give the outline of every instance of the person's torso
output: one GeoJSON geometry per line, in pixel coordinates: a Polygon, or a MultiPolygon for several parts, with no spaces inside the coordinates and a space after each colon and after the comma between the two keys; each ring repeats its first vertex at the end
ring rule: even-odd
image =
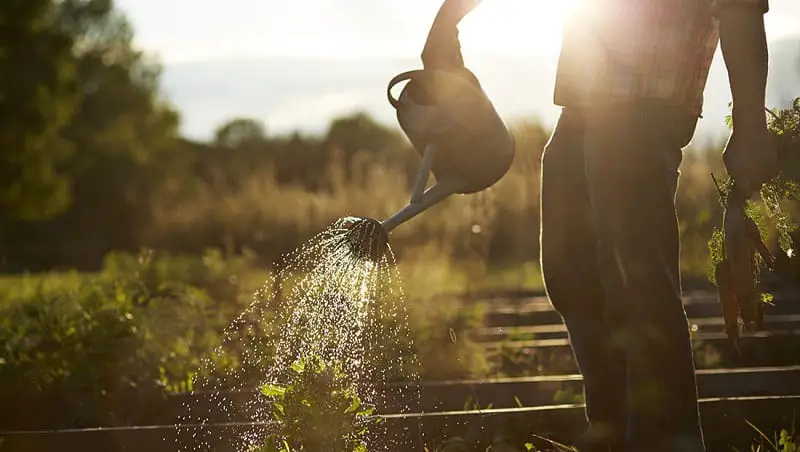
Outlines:
{"type": "Polygon", "coordinates": [[[711,62],[719,40],[717,27],[706,0],[578,0],[565,26],[556,83],[555,100],[558,105],[586,105],[644,100],[684,106],[699,115],[702,105],[702,96],[711,62]]]}

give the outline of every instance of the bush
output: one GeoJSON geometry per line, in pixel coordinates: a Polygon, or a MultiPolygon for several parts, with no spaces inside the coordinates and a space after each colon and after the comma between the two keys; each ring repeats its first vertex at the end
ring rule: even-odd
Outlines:
{"type": "Polygon", "coordinates": [[[193,375],[203,358],[220,343],[220,331],[240,309],[237,300],[240,293],[232,272],[241,262],[224,263],[220,255],[210,252],[202,260],[145,253],[138,256],[111,255],[102,273],[71,281],[59,290],[41,284],[38,290],[21,291],[0,307],[0,384],[0,398],[5,406],[26,406],[25,414],[4,412],[0,422],[4,426],[23,425],[27,427],[71,427],[105,425],[149,417],[150,413],[137,411],[148,405],[146,399],[161,400],[165,393],[190,390],[193,375]],[[220,297],[212,300],[210,292],[220,297]]]}

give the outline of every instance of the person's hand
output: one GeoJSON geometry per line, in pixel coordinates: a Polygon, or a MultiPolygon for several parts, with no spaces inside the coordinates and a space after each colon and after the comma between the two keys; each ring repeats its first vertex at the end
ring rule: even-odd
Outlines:
{"type": "Polygon", "coordinates": [[[440,8],[437,20],[447,23],[449,25],[456,25],[470,12],[479,4],[481,0],[445,0],[440,8]]]}
{"type": "Polygon", "coordinates": [[[728,174],[734,180],[734,187],[741,199],[748,199],[760,190],[763,183],[767,181],[776,174],[778,156],[776,139],[767,129],[765,119],[762,123],[760,120],[750,123],[741,122],[738,126],[734,120],[733,130],[727,143],[723,154],[723,158],[728,174]]]}
{"type": "Polygon", "coordinates": [[[429,69],[436,68],[445,68],[450,69],[463,68],[464,63],[458,36],[458,25],[463,18],[479,4],[481,0],[445,0],[442,4],[431,28],[424,48],[421,57],[424,66],[429,69]]]}

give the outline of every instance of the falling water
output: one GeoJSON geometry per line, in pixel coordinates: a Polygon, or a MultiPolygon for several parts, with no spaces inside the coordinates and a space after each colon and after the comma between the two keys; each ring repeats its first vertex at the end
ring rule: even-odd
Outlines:
{"type": "MultiPolygon", "coordinates": [[[[363,402],[380,405],[388,400],[419,400],[418,384],[389,386],[392,381],[417,382],[417,362],[407,325],[403,294],[395,261],[385,231],[375,220],[348,217],[341,219],[286,257],[278,272],[256,293],[250,306],[229,325],[224,334],[223,343],[205,363],[196,379],[194,399],[186,404],[180,424],[229,422],[236,425],[237,434],[224,434],[210,427],[179,435],[180,450],[217,450],[224,441],[228,450],[247,451],[249,447],[263,444],[270,430],[270,412],[257,390],[263,384],[288,384],[288,370],[294,361],[303,357],[318,357],[327,362],[337,362],[363,402]]],[[[379,437],[381,443],[368,444],[368,450],[411,450],[416,448],[386,437],[388,430],[371,432],[379,437]]],[[[419,407],[405,404],[392,411],[397,412],[419,411],[419,407]]]]}

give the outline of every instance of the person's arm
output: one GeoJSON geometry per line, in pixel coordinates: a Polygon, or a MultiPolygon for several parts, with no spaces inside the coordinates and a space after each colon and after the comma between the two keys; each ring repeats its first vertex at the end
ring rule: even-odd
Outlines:
{"type": "Polygon", "coordinates": [[[719,22],[720,44],[728,74],[733,104],[732,114],[734,126],[766,128],[766,118],[764,109],[766,105],[766,90],[768,67],[768,51],[763,17],[769,8],[767,0],[725,0],[714,2],[714,12],[719,22]]]}
{"type": "Polygon", "coordinates": [[[438,11],[430,30],[421,58],[426,68],[452,68],[463,67],[464,63],[461,52],[457,26],[466,15],[476,7],[480,0],[445,0],[438,11]]]}
{"type": "Polygon", "coordinates": [[[733,104],[733,131],[722,155],[728,174],[732,178],[734,191],[732,199],[742,201],[749,198],[761,189],[763,183],[773,177],[777,168],[777,149],[773,138],[767,129],[766,109],[766,88],[768,68],[768,54],[763,15],[769,10],[768,0],[711,0],[712,12],[718,19],[722,52],[728,72],[733,104]]]}

